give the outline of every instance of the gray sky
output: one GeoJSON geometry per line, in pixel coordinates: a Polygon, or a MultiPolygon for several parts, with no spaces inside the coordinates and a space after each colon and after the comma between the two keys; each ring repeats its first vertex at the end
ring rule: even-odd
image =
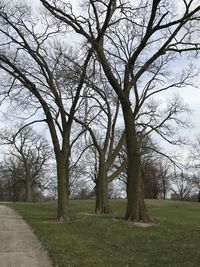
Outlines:
{"type": "MultiPolygon", "coordinates": [[[[191,121],[193,125],[194,126],[184,130],[181,130],[182,134],[187,136],[193,140],[196,135],[200,134],[200,85],[199,88],[191,88],[191,87],[179,89],[172,90],[171,92],[167,92],[168,97],[170,93],[172,96],[175,92],[175,94],[179,94],[189,106],[192,112],[191,113],[191,114],[186,115],[190,121],[191,119],[191,121]]],[[[165,149],[169,151],[172,150],[181,154],[182,155],[186,156],[188,152],[188,146],[184,146],[180,148],[174,147],[174,148],[166,143],[161,141],[161,144],[164,148],[165,149]]],[[[184,58],[178,62],[178,66],[174,66],[174,68],[179,68],[179,66],[183,64],[187,64],[187,60],[184,58]]],[[[40,4],[39,5],[40,0],[30,0],[34,5],[38,7],[40,4]]],[[[196,61],[195,62],[196,66],[200,66],[200,59],[196,61]]],[[[70,1],[72,2],[70,3],[77,4],[81,2],[78,0],[74,1],[70,1]]],[[[197,0],[196,0],[194,4],[199,6],[199,1],[197,0]]],[[[182,11],[180,7],[180,9],[180,14],[182,11]]],[[[200,81],[200,76],[199,79],[200,81]]]]}
{"type": "MultiPolygon", "coordinates": [[[[193,88],[189,87],[191,88],[186,88],[174,91],[171,92],[178,93],[184,99],[187,104],[188,102],[190,109],[191,107],[192,112],[189,116],[194,126],[194,127],[183,131],[181,131],[192,139],[194,138],[194,136],[200,133],[200,87],[198,88],[193,88]]],[[[37,9],[41,8],[40,4],[41,5],[39,0],[30,0],[26,2],[33,4],[32,5],[37,9]]],[[[175,148],[176,151],[181,151],[179,152],[183,155],[187,154],[188,148],[189,147],[184,147],[179,149],[175,148]]],[[[167,150],[171,150],[171,146],[167,145],[162,142],[162,144],[165,148],[167,150]]],[[[186,60],[184,59],[179,61],[181,62],[177,64],[187,64],[186,60]]],[[[199,60],[197,61],[196,62],[197,66],[200,66],[200,60],[199,60]]],[[[73,1],[73,3],[77,3],[81,1],[73,1]]],[[[199,4],[198,0],[196,3],[199,4]]],[[[179,66],[175,66],[175,68],[177,67],[179,66]]],[[[199,79],[200,81],[200,76],[199,79]]]]}

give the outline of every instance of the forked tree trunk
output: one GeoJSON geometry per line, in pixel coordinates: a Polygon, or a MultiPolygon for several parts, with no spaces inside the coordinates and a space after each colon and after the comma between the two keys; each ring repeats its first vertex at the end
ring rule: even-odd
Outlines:
{"type": "Polygon", "coordinates": [[[68,193],[68,187],[67,183],[69,178],[69,174],[67,170],[67,166],[65,157],[60,152],[59,158],[57,155],[57,170],[58,188],[58,210],[57,212],[58,216],[58,220],[62,221],[66,219],[68,219],[67,214],[67,210],[68,196],[67,191],[68,193]]]}
{"type": "Polygon", "coordinates": [[[140,156],[138,143],[137,139],[137,135],[134,122],[134,117],[130,106],[126,103],[122,103],[122,107],[125,125],[126,137],[127,150],[128,162],[128,167],[127,190],[127,205],[125,217],[126,220],[139,221],[146,217],[146,212],[143,207],[144,203],[144,196],[141,191],[141,186],[140,163],[140,156]]]}
{"type": "Polygon", "coordinates": [[[99,167],[99,171],[96,184],[96,201],[95,212],[99,214],[109,214],[112,212],[109,206],[108,193],[108,185],[107,174],[105,166],[104,161],[100,159],[99,167]]]}

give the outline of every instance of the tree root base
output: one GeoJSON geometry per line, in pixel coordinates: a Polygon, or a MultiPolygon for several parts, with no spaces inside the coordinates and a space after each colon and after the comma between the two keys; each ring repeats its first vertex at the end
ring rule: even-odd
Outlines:
{"type": "Polygon", "coordinates": [[[99,215],[102,214],[112,214],[112,210],[108,207],[103,207],[105,208],[97,208],[95,209],[95,213],[99,215]]]}

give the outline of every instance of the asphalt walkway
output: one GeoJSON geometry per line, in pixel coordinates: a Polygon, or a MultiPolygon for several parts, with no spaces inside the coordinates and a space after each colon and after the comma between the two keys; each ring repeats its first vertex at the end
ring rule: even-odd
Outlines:
{"type": "Polygon", "coordinates": [[[0,205],[0,267],[51,267],[53,266],[46,252],[37,238],[33,233],[30,228],[18,213],[11,209],[5,206],[0,205]]]}

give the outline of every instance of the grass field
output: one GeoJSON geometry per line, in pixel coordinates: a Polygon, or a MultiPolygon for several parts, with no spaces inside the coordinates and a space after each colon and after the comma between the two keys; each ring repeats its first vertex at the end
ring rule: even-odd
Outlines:
{"type": "Polygon", "coordinates": [[[144,229],[131,223],[114,218],[118,216],[122,216],[125,208],[125,201],[119,200],[115,200],[111,201],[111,206],[114,212],[113,216],[96,216],[92,213],[94,208],[94,202],[85,200],[81,201],[75,200],[70,202],[70,213],[74,220],[69,222],[59,223],[54,220],[56,213],[56,207],[54,203],[49,204],[9,204],[9,206],[18,210],[33,229],[36,234],[48,250],[51,257],[56,264],[60,267],[68,266],[71,267],[113,266],[132,267],[144,266],[161,267],[167,266],[180,267],[200,267],[200,203],[194,203],[170,201],[147,200],[147,204],[150,215],[160,223],[144,229]]]}

